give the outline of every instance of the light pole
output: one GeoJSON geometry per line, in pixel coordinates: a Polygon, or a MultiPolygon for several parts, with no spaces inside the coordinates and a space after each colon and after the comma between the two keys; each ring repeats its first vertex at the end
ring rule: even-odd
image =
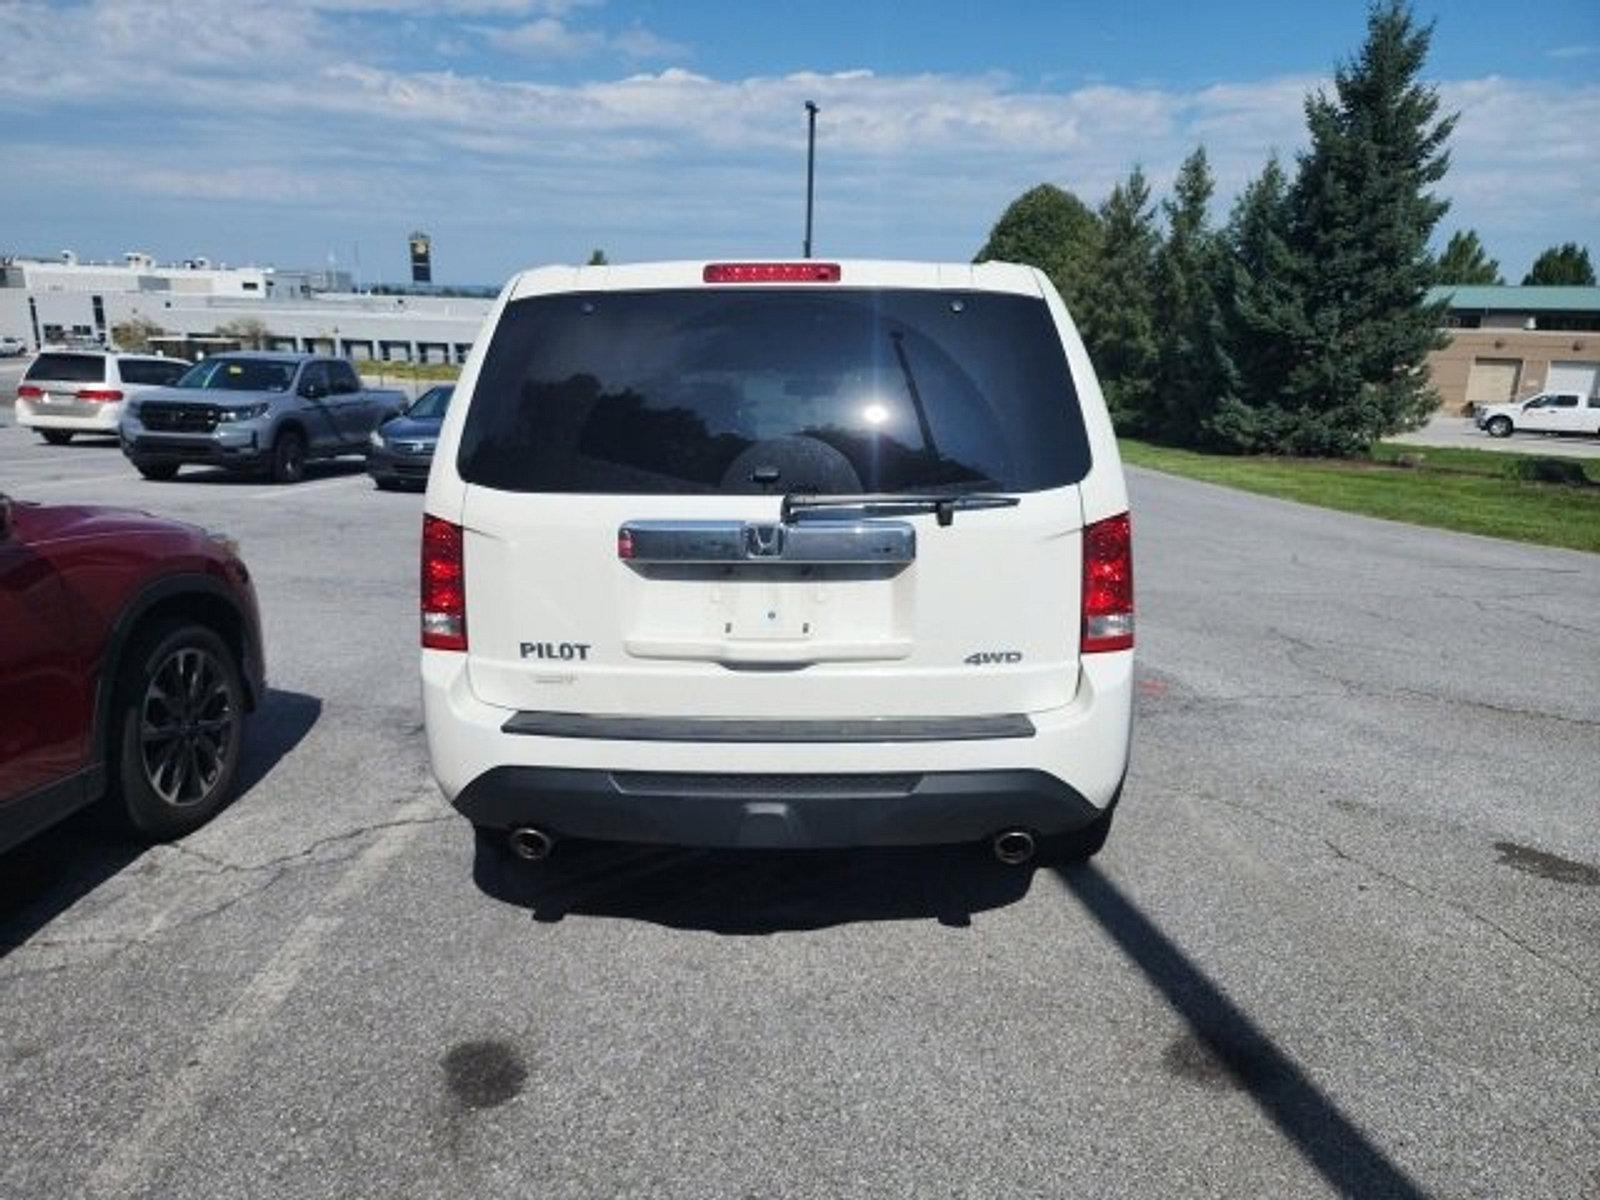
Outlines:
{"type": "Polygon", "coordinates": [[[808,116],[808,141],[805,232],[803,251],[803,257],[809,259],[812,254],[812,239],[813,221],[816,120],[819,109],[815,102],[807,100],[804,105],[808,116]]]}

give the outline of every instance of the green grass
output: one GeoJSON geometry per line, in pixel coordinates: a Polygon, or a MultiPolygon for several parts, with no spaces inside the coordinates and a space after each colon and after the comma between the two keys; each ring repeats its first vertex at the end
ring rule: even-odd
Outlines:
{"type": "Polygon", "coordinates": [[[457,380],[462,369],[460,365],[449,363],[424,363],[384,362],[375,359],[356,362],[357,368],[364,377],[379,379],[384,382],[393,381],[421,382],[426,381],[447,382],[457,380]]]}
{"type": "Polygon", "coordinates": [[[1352,461],[1213,455],[1123,438],[1120,444],[1126,463],[1258,493],[1366,515],[1484,535],[1600,553],[1600,462],[1586,462],[1591,487],[1521,482],[1508,477],[1514,460],[1528,456],[1471,450],[1379,444],[1370,459],[1352,461]],[[1394,464],[1402,454],[1417,464],[1408,468],[1394,464]]]}
{"type": "MultiPolygon", "coordinates": [[[[1462,448],[1450,448],[1380,442],[1372,450],[1372,460],[1381,463],[1392,464],[1402,458],[1418,461],[1423,469],[1430,471],[1449,471],[1501,477],[1507,476],[1513,462],[1543,456],[1462,448]]],[[[1582,466],[1591,481],[1600,484],[1600,459],[1570,459],[1582,466]]]]}

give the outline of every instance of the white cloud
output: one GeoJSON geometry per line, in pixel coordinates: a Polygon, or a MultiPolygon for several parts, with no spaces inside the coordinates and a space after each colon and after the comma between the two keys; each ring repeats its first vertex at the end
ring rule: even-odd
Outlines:
{"type": "Polygon", "coordinates": [[[582,57],[600,48],[605,42],[604,35],[596,31],[575,29],[559,18],[547,16],[513,28],[492,30],[488,34],[489,41],[498,48],[531,57],[546,58],[573,58],[582,57]]]}
{"type": "Polygon", "coordinates": [[[483,31],[487,40],[499,49],[537,59],[570,59],[586,57],[601,51],[609,51],[626,58],[640,60],[669,60],[684,57],[688,52],[685,46],[662,37],[638,24],[614,34],[593,28],[581,28],[556,16],[545,16],[527,23],[507,28],[490,28],[483,31]]]}
{"type": "Polygon", "coordinates": [[[1570,44],[1552,48],[1547,51],[1547,56],[1556,59],[1573,59],[1600,55],[1600,44],[1592,43],[1585,44],[1570,44]]]}
{"type": "Polygon", "coordinates": [[[496,16],[509,17],[552,16],[560,18],[574,11],[603,5],[606,0],[289,0],[292,4],[326,12],[407,14],[442,16],[496,16]]]}
{"type": "Polygon", "coordinates": [[[627,57],[642,60],[668,60],[686,57],[689,52],[685,45],[665,38],[639,25],[635,24],[609,38],[610,46],[627,57]]]}
{"type": "MultiPolygon", "coordinates": [[[[450,58],[457,70],[395,71],[358,39],[329,36],[329,24],[354,11],[424,11],[423,0],[234,0],[225,6],[194,0],[103,0],[67,9],[25,1],[17,5],[0,106],[21,115],[10,128],[61,130],[53,145],[10,146],[8,160],[30,163],[0,195],[0,224],[39,230],[40,245],[85,238],[47,225],[56,196],[72,188],[74,212],[85,209],[82,160],[104,164],[87,175],[108,181],[99,219],[122,240],[129,195],[146,198],[140,217],[209,202],[231,217],[265,206],[302,207],[319,221],[408,221],[434,213],[481,231],[503,226],[606,243],[612,230],[649,254],[784,245],[799,219],[795,183],[803,171],[806,99],[819,103],[819,218],[825,246],[870,253],[969,255],[1006,202],[1031,184],[1052,179],[1095,203],[1139,160],[1159,194],[1192,146],[1204,141],[1219,179],[1218,212],[1274,149],[1288,158],[1303,143],[1303,96],[1322,81],[1302,76],[1239,81],[1192,89],[1098,83],[1065,90],[1022,86],[1003,74],[881,74],[865,70],[721,79],[680,67],[571,84],[500,80],[469,71],[470,54],[450,58]]],[[[1441,84],[1445,109],[1461,111],[1445,193],[1456,202],[1445,226],[1475,225],[1502,262],[1515,257],[1501,246],[1592,237],[1600,210],[1600,87],[1491,78],[1441,84]]],[[[640,26],[609,34],[573,22],[575,0],[429,0],[427,6],[515,19],[497,29],[538,63],[604,52],[654,59],[680,51],[640,26]]],[[[484,234],[485,259],[497,252],[502,240],[484,234]]]]}

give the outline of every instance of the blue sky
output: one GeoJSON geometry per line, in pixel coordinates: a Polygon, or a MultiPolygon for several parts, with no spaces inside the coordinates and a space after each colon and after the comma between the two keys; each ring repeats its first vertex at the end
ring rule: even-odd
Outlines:
{"type": "MultiPolygon", "coordinates": [[[[359,264],[366,280],[402,278],[405,235],[415,226],[433,233],[440,281],[495,282],[528,263],[578,260],[599,245],[615,259],[796,252],[801,234],[805,98],[820,102],[818,249],[823,254],[968,259],[1009,198],[1046,179],[1097,203],[1136,160],[1161,192],[1184,154],[1203,141],[1219,174],[1217,217],[1272,150],[1291,156],[1304,138],[1300,103],[1362,39],[1363,3],[886,3],[828,0],[793,6],[602,0],[0,0],[9,47],[0,86],[0,154],[8,166],[0,198],[0,250],[110,257],[128,249],[240,262],[359,264]]],[[[1417,5],[1438,26],[1428,74],[1461,117],[1444,192],[1455,204],[1441,231],[1474,225],[1514,282],[1542,245],[1575,239],[1600,252],[1600,3],[1552,0],[1518,9],[1470,0],[1417,5]]]]}

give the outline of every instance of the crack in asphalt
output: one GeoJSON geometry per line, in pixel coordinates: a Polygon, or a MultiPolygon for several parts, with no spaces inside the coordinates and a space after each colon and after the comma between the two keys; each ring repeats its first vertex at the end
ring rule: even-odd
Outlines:
{"type": "Polygon", "coordinates": [[[1512,617],[1537,621],[1560,631],[1584,635],[1600,640],[1600,629],[1568,624],[1527,609],[1516,607],[1503,601],[1542,595],[1538,593],[1518,593],[1507,596],[1484,597],[1449,593],[1437,593],[1440,598],[1469,604],[1485,614],[1499,618],[1512,617]]]}
{"type": "MultiPolygon", "coordinates": [[[[211,870],[180,872],[186,878],[201,878],[233,873],[247,873],[284,868],[315,855],[320,848],[392,828],[443,823],[459,819],[452,813],[441,813],[434,816],[368,823],[343,832],[322,837],[297,850],[256,863],[238,863],[223,859],[180,843],[171,843],[168,848],[200,860],[210,866],[211,870]]],[[[318,863],[342,861],[342,859],[322,859],[318,863]]]]}
{"type": "Polygon", "coordinates": [[[1564,963],[1547,955],[1538,948],[1486,915],[1461,902],[1421,886],[1362,857],[1345,850],[1325,835],[1318,834],[1320,839],[1338,860],[1350,862],[1376,876],[1418,896],[1442,905],[1460,913],[1496,932],[1509,942],[1540,962],[1565,974],[1591,993],[1600,990],[1600,984],[1564,963]]]}
{"type": "MultiPolygon", "coordinates": [[[[231,863],[189,846],[173,843],[166,848],[206,863],[211,869],[178,872],[176,877],[187,880],[265,873],[265,877],[250,887],[218,903],[137,933],[33,938],[1,947],[0,954],[16,950],[69,951],[101,947],[108,948],[115,954],[152,944],[173,932],[183,930],[216,917],[271,888],[290,875],[305,867],[321,868],[346,863],[361,853],[363,845],[352,846],[345,854],[316,858],[318,850],[396,828],[438,824],[455,820],[454,814],[441,813],[433,816],[373,822],[336,834],[322,837],[297,850],[254,864],[231,863]]],[[[0,972],[0,986],[104,962],[103,956],[0,972]]]]}
{"type": "MultiPolygon", "coordinates": [[[[1330,681],[1343,688],[1345,695],[1381,700],[1414,699],[1434,704],[1479,709],[1503,716],[1552,721],[1581,728],[1600,728],[1600,719],[1570,716],[1546,711],[1499,704],[1470,696],[1447,696],[1417,688],[1395,687],[1373,687],[1358,682],[1328,667],[1303,662],[1293,650],[1286,656],[1292,665],[1306,674],[1330,681]]],[[[1269,628],[1269,633],[1292,646],[1301,654],[1319,654],[1338,647],[1330,644],[1319,645],[1286,633],[1276,628],[1269,628]]]]}
{"type": "MultiPolygon", "coordinates": [[[[1591,993],[1600,991],[1600,983],[1547,954],[1492,919],[1468,905],[1419,885],[1343,848],[1322,832],[1308,832],[1340,860],[1348,862],[1414,895],[1454,910],[1487,927],[1541,963],[1565,974],[1591,993]]],[[[1255,807],[1223,793],[1186,793],[1223,804],[1285,831],[1299,839],[1307,837],[1308,831],[1302,826],[1283,819],[1265,809],[1255,807]]],[[[1176,789],[1157,789],[1177,795],[1176,789]]]]}

